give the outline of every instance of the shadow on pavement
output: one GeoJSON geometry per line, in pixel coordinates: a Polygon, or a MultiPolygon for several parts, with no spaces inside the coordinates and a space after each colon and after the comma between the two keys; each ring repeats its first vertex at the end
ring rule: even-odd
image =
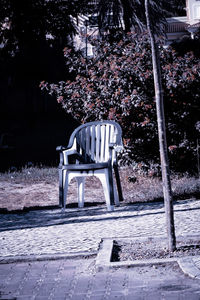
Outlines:
{"type": "MultiPolygon", "coordinates": [[[[88,222],[100,222],[109,220],[122,219],[137,218],[143,216],[156,215],[160,214],[164,214],[164,202],[149,202],[147,203],[125,204],[121,204],[121,206],[116,208],[114,212],[107,212],[105,204],[100,206],[99,203],[85,203],[85,207],[81,209],[77,208],[77,205],[73,204],[67,205],[65,213],[61,213],[61,209],[57,206],[42,207],[27,208],[21,211],[14,211],[10,212],[6,211],[0,211],[0,232],[2,231],[22,229],[42,227],[88,222]]],[[[187,206],[187,208],[182,207],[181,209],[177,207],[173,208],[175,212],[181,211],[185,211],[200,210],[200,202],[198,208],[190,208],[187,206]]],[[[183,201],[179,201],[178,204],[187,204],[193,200],[183,201]]]]}

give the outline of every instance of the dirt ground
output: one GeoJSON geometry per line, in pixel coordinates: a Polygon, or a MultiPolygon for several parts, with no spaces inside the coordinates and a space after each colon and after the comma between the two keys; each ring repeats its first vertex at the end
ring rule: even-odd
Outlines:
{"type": "Polygon", "coordinates": [[[127,260],[131,261],[145,259],[149,259],[178,257],[191,256],[200,255],[200,239],[196,237],[188,238],[180,240],[177,240],[176,245],[176,249],[174,252],[170,252],[168,249],[166,240],[162,239],[156,239],[152,238],[147,241],[138,241],[134,239],[133,241],[114,241],[114,247],[112,260],[115,261],[127,261],[127,260]]]}
{"type": "MultiPolygon", "coordinates": [[[[0,181],[0,209],[14,210],[21,210],[26,207],[35,207],[54,206],[59,204],[59,192],[58,194],[59,186],[57,169],[47,169],[41,170],[33,168],[22,170],[22,173],[16,172],[18,173],[1,174],[0,181]]],[[[138,201],[147,201],[144,199],[152,200],[155,198],[155,191],[160,195],[162,195],[162,189],[158,185],[157,181],[151,185],[152,190],[151,192],[148,185],[146,186],[140,182],[135,183],[129,182],[128,178],[131,174],[131,169],[122,169],[120,173],[124,202],[128,203],[138,201]],[[141,185],[143,186],[141,191],[141,185]]],[[[105,203],[105,199],[102,186],[99,180],[95,177],[86,177],[85,192],[85,203],[101,204],[105,203]]],[[[74,178],[70,183],[67,202],[68,205],[77,205],[77,184],[74,178]]]]}
{"type": "MultiPolygon", "coordinates": [[[[34,207],[57,206],[59,203],[59,196],[58,192],[59,188],[58,179],[58,172],[56,168],[28,168],[18,172],[0,174],[0,210],[21,210],[27,207],[34,207]]],[[[142,176],[132,177],[133,171],[129,168],[120,168],[120,175],[124,201],[124,203],[130,203],[156,201],[163,201],[162,181],[159,178],[147,177],[142,176]]],[[[186,176],[182,178],[174,178],[172,187],[174,195],[177,199],[187,199],[194,197],[199,199],[200,191],[200,183],[199,179],[186,176]]],[[[102,186],[99,180],[95,177],[89,177],[86,179],[85,192],[85,203],[89,205],[92,203],[97,204],[105,203],[105,199],[102,186]]],[[[77,205],[77,184],[75,179],[71,181],[69,189],[67,204],[75,206],[77,205]]]]}
{"type": "MultiPolygon", "coordinates": [[[[58,205],[59,201],[58,188],[58,182],[48,182],[44,181],[33,183],[27,183],[23,182],[19,183],[18,182],[0,181],[0,209],[15,210],[21,210],[25,207],[51,206],[58,205]]],[[[99,182],[93,178],[86,182],[85,195],[85,202],[101,203],[105,203],[103,191],[99,182]],[[92,189],[90,188],[92,184],[92,189]]],[[[75,181],[72,181],[68,193],[68,204],[77,203],[77,186],[75,181]]]]}

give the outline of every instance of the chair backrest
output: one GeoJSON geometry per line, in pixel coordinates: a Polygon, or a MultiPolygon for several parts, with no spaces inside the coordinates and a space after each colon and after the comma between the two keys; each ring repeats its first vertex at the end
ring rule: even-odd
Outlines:
{"type": "MultiPolygon", "coordinates": [[[[122,147],[122,132],[121,128],[119,124],[113,121],[98,121],[94,122],[90,122],[82,125],[75,129],[70,138],[69,144],[71,143],[76,150],[83,156],[85,163],[95,163],[104,162],[108,161],[109,157],[109,145],[112,144],[115,146],[122,147]]],[[[113,151],[113,155],[115,155],[115,151],[113,151]]],[[[114,158],[112,156],[112,161],[114,158]]]]}

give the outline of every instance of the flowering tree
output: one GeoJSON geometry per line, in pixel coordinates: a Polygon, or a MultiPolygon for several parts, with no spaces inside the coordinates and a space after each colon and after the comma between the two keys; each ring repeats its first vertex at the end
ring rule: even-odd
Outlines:
{"type": "MultiPolygon", "coordinates": [[[[71,49],[65,48],[64,53],[68,70],[70,71],[71,80],[63,81],[56,84],[42,82],[40,87],[48,89],[49,93],[54,94],[65,110],[82,123],[94,120],[113,119],[120,123],[123,129],[124,142],[126,150],[123,155],[122,160],[127,163],[134,163],[139,170],[154,174],[159,164],[158,137],[152,67],[150,42],[147,35],[139,35],[130,33],[124,36],[108,38],[100,43],[96,41],[96,56],[88,61],[80,53],[76,53],[71,49]],[[153,163],[154,169],[150,168],[153,163]]],[[[195,127],[199,117],[197,109],[200,92],[200,62],[190,52],[183,57],[177,56],[175,50],[161,48],[161,59],[167,133],[170,163],[175,170],[182,171],[184,165],[188,171],[190,166],[194,169],[195,161],[196,141],[198,132],[195,127]]]]}

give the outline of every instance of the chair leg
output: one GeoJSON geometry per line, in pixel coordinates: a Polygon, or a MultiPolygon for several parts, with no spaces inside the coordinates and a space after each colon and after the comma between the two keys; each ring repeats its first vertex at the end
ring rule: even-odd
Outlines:
{"type": "Polygon", "coordinates": [[[114,186],[113,179],[112,168],[110,168],[112,167],[108,168],[108,177],[109,183],[110,199],[110,204],[113,205],[115,204],[114,199],[114,186]]]}
{"type": "Polygon", "coordinates": [[[59,207],[63,207],[63,172],[62,167],[60,168],[59,166],[59,207]]]}
{"type": "MultiPolygon", "coordinates": [[[[113,211],[114,209],[114,202],[112,205],[110,194],[112,193],[110,192],[109,177],[108,170],[106,169],[101,171],[103,172],[101,173],[95,174],[95,176],[97,176],[100,180],[102,184],[104,192],[107,208],[108,211],[113,211]]],[[[113,197],[114,199],[114,196],[113,197]]]]}
{"type": "Polygon", "coordinates": [[[76,177],[76,178],[78,185],[78,206],[79,208],[83,208],[84,206],[84,193],[85,181],[85,177],[76,177]]]}
{"type": "Polygon", "coordinates": [[[120,205],[119,200],[118,192],[117,191],[115,183],[113,187],[114,189],[114,201],[116,206],[119,206],[120,205]]]}
{"type": "Polygon", "coordinates": [[[119,198],[119,201],[123,201],[123,197],[121,185],[119,173],[117,164],[114,164],[113,166],[115,174],[115,175],[117,186],[119,198]]]}
{"type": "Polygon", "coordinates": [[[63,201],[62,212],[65,212],[66,204],[67,196],[69,181],[70,181],[68,172],[66,171],[65,171],[66,173],[64,177],[64,186],[63,201]]]}

